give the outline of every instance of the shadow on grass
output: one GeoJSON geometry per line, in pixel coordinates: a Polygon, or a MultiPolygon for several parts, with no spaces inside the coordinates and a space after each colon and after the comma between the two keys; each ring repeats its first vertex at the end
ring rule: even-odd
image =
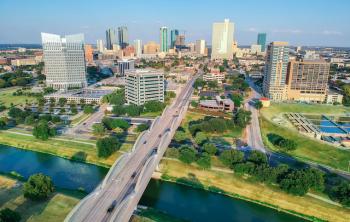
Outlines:
{"type": "Polygon", "coordinates": [[[18,197],[22,195],[22,187],[20,186],[15,186],[17,187],[7,188],[0,188],[0,208],[1,208],[6,205],[9,201],[17,199],[18,197]]]}
{"type": "Polygon", "coordinates": [[[194,174],[190,173],[189,172],[188,177],[183,177],[176,179],[176,182],[179,183],[183,184],[196,188],[204,189],[204,186],[198,179],[194,174]]]}
{"type": "Polygon", "coordinates": [[[22,203],[16,207],[15,211],[19,212],[21,214],[22,220],[20,221],[26,221],[31,217],[39,215],[43,212],[54,196],[53,194],[50,198],[44,200],[38,201],[34,201],[27,199],[23,197],[24,199],[23,203],[22,203]]]}

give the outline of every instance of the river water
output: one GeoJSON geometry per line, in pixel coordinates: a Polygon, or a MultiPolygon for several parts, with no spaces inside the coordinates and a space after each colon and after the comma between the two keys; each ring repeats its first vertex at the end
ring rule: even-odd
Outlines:
{"type": "MultiPolygon", "coordinates": [[[[303,221],[302,219],[256,204],[205,191],[167,182],[155,180],[151,180],[140,202],[141,205],[149,206],[180,219],[197,222],[213,221],[218,222],[234,221],[267,222],[286,222],[303,221]]],[[[42,173],[51,177],[55,185],[60,188],[71,189],[83,188],[85,191],[90,192],[96,187],[106,174],[108,169],[89,164],[72,161],[62,158],[46,154],[23,150],[12,147],[0,145],[0,173],[9,173],[14,171],[26,178],[35,173],[42,173]]]]}

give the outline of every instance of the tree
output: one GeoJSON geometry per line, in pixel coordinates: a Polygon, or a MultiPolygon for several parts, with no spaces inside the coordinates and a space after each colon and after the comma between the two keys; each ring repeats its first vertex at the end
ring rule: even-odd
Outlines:
{"type": "Polygon", "coordinates": [[[130,105],[126,106],[125,107],[125,113],[129,116],[133,117],[134,116],[139,116],[143,108],[133,104],[130,105]]]}
{"type": "Polygon", "coordinates": [[[191,106],[195,108],[199,107],[198,106],[198,102],[194,101],[191,101],[191,106]]]}
{"type": "Polygon", "coordinates": [[[142,132],[149,129],[149,125],[147,124],[141,124],[137,126],[136,131],[138,132],[142,132]]]}
{"type": "Polygon", "coordinates": [[[197,132],[194,139],[197,144],[200,145],[208,139],[208,137],[202,132],[197,132]]]}
{"type": "Polygon", "coordinates": [[[105,137],[97,140],[96,147],[97,145],[97,151],[98,157],[106,158],[108,157],[120,148],[121,145],[117,138],[110,136],[112,137],[105,137]]]}
{"type": "Polygon", "coordinates": [[[259,151],[255,150],[254,150],[250,152],[248,157],[247,160],[256,164],[260,164],[267,163],[267,156],[263,153],[259,151]]]}
{"type": "Polygon", "coordinates": [[[144,104],[145,113],[146,112],[157,112],[161,111],[165,108],[165,104],[159,101],[149,101],[144,104]]]}
{"type": "Polygon", "coordinates": [[[25,118],[25,124],[28,125],[33,125],[35,122],[35,115],[33,114],[30,115],[25,118]]]}
{"type": "Polygon", "coordinates": [[[196,162],[200,168],[205,169],[210,169],[211,167],[211,158],[209,154],[205,152],[203,153],[202,153],[198,160],[196,162]]]}
{"type": "Polygon", "coordinates": [[[5,80],[1,79],[0,80],[0,88],[5,88],[7,84],[5,80]]]}
{"type": "Polygon", "coordinates": [[[177,130],[174,136],[174,140],[177,142],[182,142],[188,139],[188,138],[185,132],[178,130],[177,130]]]}
{"type": "Polygon", "coordinates": [[[95,111],[92,105],[85,105],[83,111],[85,114],[91,114],[95,111]]]}
{"type": "Polygon", "coordinates": [[[93,134],[98,136],[102,136],[105,135],[106,131],[106,128],[105,128],[103,123],[95,123],[95,125],[94,123],[92,127],[93,131],[93,134]]]}
{"type": "Polygon", "coordinates": [[[225,150],[220,154],[219,158],[222,163],[226,166],[231,168],[233,164],[241,163],[244,159],[244,154],[243,152],[238,150],[231,149],[229,150],[225,150]]]}
{"type": "Polygon", "coordinates": [[[236,114],[234,118],[235,123],[239,126],[239,127],[244,128],[250,123],[251,119],[251,112],[249,111],[243,110],[245,109],[239,109],[236,114]]]}
{"type": "Polygon", "coordinates": [[[256,100],[255,107],[258,111],[259,110],[263,107],[263,105],[261,101],[259,99],[257,102],[256,100]]]}
{"type": "Polygon", "coordinates": [[[211,143],[205,143],[203,146],[203,150],[209,154],[210,155],[215,155],[217,153],[217,149],[215,145],[211,143]]]}
{"type": "Polygon", "coordinates": [[[182,146],[180,149],[180,151],[179,160],[187,164],[190,164],[196,160],[196,153],[195,149],[191,148],[193,147],[186,146],[182,146]]]}
{"type": "Polygon", "coordinates": [[[309,190],[310,186],[307,179],[307,175],[305,174],[304,170],[294,170],[292,171],[286,175],[287,176],[280,181],[280,188],[288,193],[301,196],[305,195],[309,190]]]}
{"type": "Polygon", "coordinates": [[[124,115],[126,112],[125,108],[121,105],[117,105],[113,106],[113,108],[112,113],[119,116],[122,115],[124,115]]]}
{"type": "Polygon", "coordinates": [[[5,209],[0,210],[0,221],[3,222],[19,222],[21,219],[21,215],[19,213],[8,208],[3,208],[5,209]]]}
{"type": "Polygon", "coordinates": [[[33,131],[32,130],[34,136],[39,139],[43,140],[47,140],[48,138],[56,135],[56,130],[54,128],[50,128],[47,121],[43,119],[42,119],[34,126],[33,131]]]}
{"type": "Polygon", "coordinates": [[[120,128],[124,130],[127,130],[130,126],[130,125],[126,120],[120,119],[115,119],[104,117],[102,121],[102,122],[106,127],[107,129],[111,130],[119,127],[120,128]]]}
{"type": "Polygon", "coordinates": [[[350,205],[350,183],[344,181],[337,185],[331,189],[331,194],[330,194],[332,199],[334,199],[338,201],[343,205],[349,207],[350,205]]]}
{"type": "Polygon", "coordinates": [[[58,102],[59,106],[63,107],[63,105],[64,107],[67,102],[67,99],[65,98],[59,98],[58,102]]]}
{"type": "Polygon", "coordinates": [[[54,192],[54,186],[50,177],[44,175],[40,173],[39,174],[35,174],[29,177],[29,178],[25,184],[24,182],[23,189],[24,197],[25,197],[32,200],[42,200],[47,198],[51,195],[50,194],[54,192]]]}
{"type": "Polygon", "coordinates": [[[224,72],[225,71],[225,67],[223,66],[219,66],[219,69],[220,73],[224,72]]]}
{"type": "Polygon", "coordinates": [[[215,80],[211,81],[207,81],[209,82],[207,83],[209,88],[214,89],[216,89],[218,86],[218,82],[215,80]]]}
{"type": "Polygon", "coordinates": [[[243,99],[243,96],[242,95],[237,93],[232,93],[234,94],[230,94],[229,96],[234,103],[235,107],[240,107],[242,103],[243,99]]]}
{"type": "Polygon", "coordinates": [[[197,89],[199,88],[203,88],[206,84],[206,83],[203,79],[199,78],[195,80],[193,87],[197,89]]]}

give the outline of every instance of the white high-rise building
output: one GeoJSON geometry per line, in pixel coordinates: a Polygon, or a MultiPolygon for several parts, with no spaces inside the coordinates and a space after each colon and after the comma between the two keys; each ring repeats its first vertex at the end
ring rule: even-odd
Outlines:
{"type": "Polygon", "coordinates": [[[134,70],[125,71],[125,79],[126,83],[125,90],[125,96],[128,104],[142,105],[149,101],[157,101],[164,102],[164,73],[155,70],[139,69],[134,70]]]}
{"type": "Polygon", "coordinates": [[[197,54],[204,55],[205,55],[205,50],[206,44],[205,40],[197,40],[196,43],[195,49],[197,54]]]}
{"type": "Polygon", "coordinates": [[[225,19],[224,22],[218,23],[213,23],[212,34],[212,50],[211,59],[232,59],[233,57],[232,47],[234,30],[234,23],[230,22],[229,19],[225,19]]]}
{"type": "Polygon", "coordinates": [[[87,86],[86,73],[84,50],[84,34],[68,35],[62,38],[58,35],[45,33],[41,33],[42,40],[43,54],[43,59],[45,64],[46,84],[51,87],[55,89],[59,89],[66,90],[72,88],[81,88],[87,86]]]}
{"type": "Polygon", "coordinates": [[[134,40],[135,57],[136,56],[138,58],[140,58],[142,54],[142,41],[140,40],[134,40]]]}
{"type": "Polygon", "coordinates": [[[97,40],[97,42],[96,46],[97,44],[97,49],[99,52],[103,52],[104,50],[104,46],[103,41],[104,40],[101,39],[97,40]]]}

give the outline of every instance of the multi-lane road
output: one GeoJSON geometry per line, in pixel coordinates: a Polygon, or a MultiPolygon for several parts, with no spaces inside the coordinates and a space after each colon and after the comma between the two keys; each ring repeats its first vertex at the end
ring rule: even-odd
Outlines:
{"type": "Polygon", "coordinates": [[[152,173],[155,169],[170,142],[186,111],[193,88],[192,86],[197,76],[195,76],[189,81],[174,101],[163,113],[159,118],[154,121],[150,129],[140,136],[136,142],[131,152],[123,155],[111,168],[104,181],[90,194],[79,203],[67,217],[66,221],[82,222],[117,221],[128,221],[151,177],[152,173]]]}

